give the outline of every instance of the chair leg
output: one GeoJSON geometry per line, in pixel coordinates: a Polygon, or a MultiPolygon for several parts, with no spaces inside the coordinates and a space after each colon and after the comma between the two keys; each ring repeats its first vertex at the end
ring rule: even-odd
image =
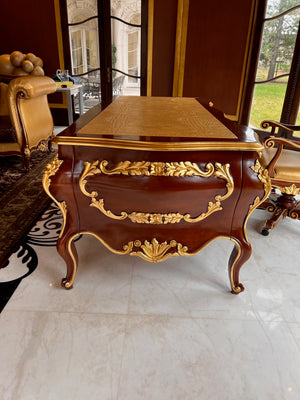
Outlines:
{"type": "Polygon", "coordinates": [[[51,139],[49,139],[48,142],[48,150],[50,154],[52,151],[53,151],[51,139]]]}
{"type": "Polygon", "coordinates": [[[275,228],[281,220],[289,216],[294,219],[300,219],[300,203],[297,202],[294,195],[282,194],[274,201],[270,200],[270,201],[267,200],[264,208],[273,213],[273,214],[270,218],[266,220],[263,228],[261,233],[265,236],[269,235],[269,231],[275,228]]]}
{"type": "Polygon", "coordinates": [[[22,155],[24,166],[25,166],[26,172],[29,172],[30,168],[30,151],[28,147],[26,147],[23,154],[22,155]]]}
{"type": "Polygon", "coordinates": [[[275,209],[271,218],[266,220],[263,228],[261,233],[265,236],[266,236],[269,234],[269,230],[271,230],[275,228],[281,220],[285,218],[288,214],[288,210],[282,207],[278,206],[275,209]]]}
{"type": "Polygon", "coordinates": [[[299,201],[296,205],[296,206],[289,210],[288,216],[293,219],[300,219],[300,203],[299,201]]]}

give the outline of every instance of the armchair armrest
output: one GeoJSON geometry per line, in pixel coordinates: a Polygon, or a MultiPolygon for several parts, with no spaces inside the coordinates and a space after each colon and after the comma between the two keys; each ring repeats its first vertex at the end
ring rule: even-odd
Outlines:
{"type": "Polygon", "coordinates": [[[57,87],[56,83],[50,77],[44,76],[25,76],[16,78],[8,84],[7,101],[11,121],[16,133],[17,140],[23,150],[25,145],[29,149],[37,146],[40,140],[45,139],[51,135],[53,131],[53,119],[48,104],[47,95],[56,91],[57,87]]]}
{"type": "Polygon", "coordinates": [[[23,98],[27,99],[56,92],[57,87],[56,83],[50,77],[42,76],[26,76],[22,77],[18,77],[9,82],[8,95],[9,103],[12,99],[15,103],[16,96],[20,94],[23,98]]]}
{"type": "Polygon", "coordinates": [[[265,144],[266,149],[270,149],[274,147],[276,143],[278,145],[277,150],[267,167],[268,172],[270,176],[270,177],[274,177],[274,173],[275,173],[274,169],[277,162],[280,157],[284,147],[285,146],[291,147],[296,149],[300,149],[300,145],[298,143],[300,142],[297,142],[283,138],[275,137],[271,137],[267,138],[264,144],[265,144]]]}
{"type": "Polygon", "coordinates": [[[275,135],[275,132],[276,128],[281,128],[292,132],[295,131],[300,131],[300,126],[290,125],[291,124],[280,123],[275,121],[269,120],[265,120],[261,122],[261,128],[266,129],[270,128],[269,127],[273,128],[271,130],[271,135],[275,135]]]}

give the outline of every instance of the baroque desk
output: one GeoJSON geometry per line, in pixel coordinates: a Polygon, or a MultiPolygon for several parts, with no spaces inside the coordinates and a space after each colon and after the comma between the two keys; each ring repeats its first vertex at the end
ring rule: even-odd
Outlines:
{"type": "Polygon", "coordinates": [[[253,130],[223,118],[222,113],[200,104],[197,99],[187,98],[131,97],[120,98],[103,110],[97,105],[53,140],[58,146],[58,157],[47,166],[43,179],[44,189],[60,208],[64,218],[64,223],[57,244],[57,250],[67,264],[67,273],[61,284],[68,289],[72,288],[78,261],[74,241],[80,234],[89,234],[94,236],[111,251],[120,255],[138,256],[145,260],[156,263],[171,257],[194,255],[216,238],[226,238],[235,243],[229,261],[229,276],[232,293],[237,294],[245,289],[239,281],[239,270],[251,254],[251,248],[246,232],[246,223],[252,211],[269,196],[271,188],[270,179],[257,160],[257,153],[264,148],[256,139],[253,130]]]}

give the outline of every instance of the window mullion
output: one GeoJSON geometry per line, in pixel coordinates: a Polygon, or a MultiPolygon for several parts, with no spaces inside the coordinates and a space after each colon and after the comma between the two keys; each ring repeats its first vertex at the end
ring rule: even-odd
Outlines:
{"type": "Polygon", "coordinates": [[[281,122],[291,124],[295,124],[297,117],[299,105],[300,95],[300,22],[299,24],[298,31],[295,46],[288,83],[284,101],[281,118],[281,122]]]}

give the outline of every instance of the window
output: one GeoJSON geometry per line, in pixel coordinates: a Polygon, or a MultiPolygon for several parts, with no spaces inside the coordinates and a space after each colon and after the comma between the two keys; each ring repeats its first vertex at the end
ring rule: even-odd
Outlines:
{"type": "MultiPolygon", "coordinates": [[[[141,85],[142,53],[146,55],[146,51],[141,52],[142,41],[141,36],[146,34],[147,25],[142,32],[142,20],[147,21],[147,1],[137,0],[90,0],[86,2],[81,1],[67,0],[68,32],[70,43],[70,51],[72,66],[72,74],[76,79],[80,79],[84,87],[85,109],[89,108],[101,101],[111,101],[113,95],[140,95],[144,90],[141,85]]],[[[143,76],[143,82],[146,82],[146,76],[143,76]]]]}
{"type": "Polygon", "coordinates": [[[300,5],[298,0],[268,0],[264,22],[263,33],[255,82],[251,113],[250,114],[250,125],[255,128],[260,128],[260,123],[265,119],[269,119],[293,124],[297,121],[300,125],[300,117],[297,118],[299,106],[299,89],[297,86],[300,64],[299,53],[300,37],[299,25],[300,17],[300,5]]]}

